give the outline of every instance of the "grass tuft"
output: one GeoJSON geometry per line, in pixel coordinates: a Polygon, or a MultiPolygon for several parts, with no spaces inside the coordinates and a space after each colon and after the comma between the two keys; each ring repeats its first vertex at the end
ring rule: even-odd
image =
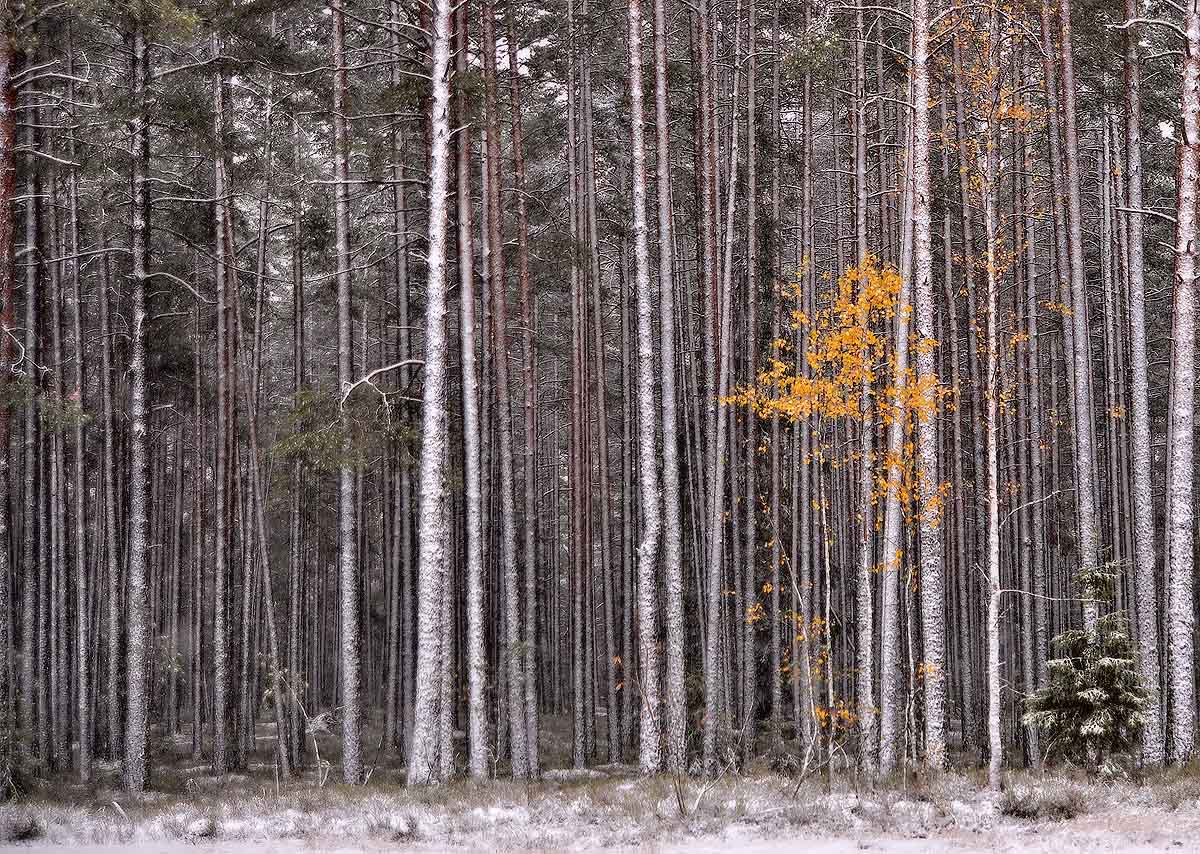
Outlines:
{"type": "Polygon", "coordinates": [[[42,838],[45,834],[45,828],[42,822],[31,812],[24,810],[16,810],[5,816],[0,822],[0,842],[8,843],[33,841],[42,838]]]}
{"type": "Polygon", "coordinates": [[[1087,799],[1083,788],[1073,783],[1058,781],[1041,785],[1029,785],[1019,784],[1006,789],[1001,798],[999,808],[1001,814],[1014,818],[1030,820],[1055,821],[1069,820],[1087,811],[1087,799]]]}

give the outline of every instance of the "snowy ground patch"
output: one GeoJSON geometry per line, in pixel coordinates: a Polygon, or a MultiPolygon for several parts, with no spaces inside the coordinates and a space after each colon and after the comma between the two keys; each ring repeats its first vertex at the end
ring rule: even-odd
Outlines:
{"type": "Polygon", "coordinates": [[[1176,774],[1141,782],[1102,783],[1055,775],[1012,774],[1000,796],[984,790],[974,775],[948,774],[930,780],[912,779],[887,788],[856,787],[850,780],[835,780],[828,791],[820,780],[803,781],[771,774],[724,778],[715,783],[665,776],[643,778],[624,768],[593,775],[549,775],[538,782],[458,782],[442,788],[315,786],[311,780],[290,783],[278,791],[251,778],[222,778],[222,786],[196,780],[150,797],[129,798],[103,785],[66,803],[44,791],[0,808],[0,844],[40,853],[71,846],[75,854],[181,854],[199,851],[214,854],[271,854],[276,851],[347,850],[490,851],[626,851],[776,854],[802,849],[820,854],[837,851],[1020,851],[1045,852],[1193,850],[1200,833],[1200,783],[1194,775],[1176,774]]]}

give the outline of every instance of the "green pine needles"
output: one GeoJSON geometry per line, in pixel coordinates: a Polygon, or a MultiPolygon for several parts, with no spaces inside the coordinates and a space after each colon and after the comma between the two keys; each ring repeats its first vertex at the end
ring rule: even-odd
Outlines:
{"type": "MultiPolygon", "coordinates": [[[[1023,723],[1044,733],[1046,758],[1068,760],[1095,773],[1116,756],[1133,754],[1144,724],[1143,713],[1148,694],[1138,674],[1136,649],[1124,611],[1113,611],[1098,618],[1093,628],[1071,629],[1057,636],[1052,643],[1059,656],[1047,662],[1047,683],[1028,698],[1023,723]]],[[[1080,579],[1084,594],[1094,599],[1111,600],[1113,573],[1105,566],[1080,579]]]]}

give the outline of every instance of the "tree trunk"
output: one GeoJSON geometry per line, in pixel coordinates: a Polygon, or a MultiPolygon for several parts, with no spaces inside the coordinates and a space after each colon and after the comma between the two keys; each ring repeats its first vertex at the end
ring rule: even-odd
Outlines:
{"type": "Polygon", "coordinates": [[[929,0],[913,0],[913,62],[911,68],[913,108],[913,203],[913,292],[916,323],[917,439],[917,474],[918,478],[921,624],[924,649],[921,666],[925,705],[926,767],[939,770],[946,763],[945,724],[945,630],[942,529],[946,515],[942,513],[936,386],[938,381],[934,348],[937,336],[932,279],[930,152],[928,47],[929,43],[929,0]]]}
{"type": "Polygon", "coordinates": [[[1197,274],[1197,201],[1200,196],[1200,5],[1193,0],[1187,4],[1184,20],[1186,46],[1181,85],[1181,117],[1183,137],[1179,145],[1177,175],[1176,252],[1169,409],[1166,544],[1168,559],[1166,574],[1167,598],[1166,633],[1171,714],[1170,725],[1171,762],[1182,765],[1190,761],[1195,743],[1194,626],[1194,476],[1193,465],[1195,381],[1195,293],[1197,274]]]}
{"type": "Polygon", "coordinates": [[[449,542],[446,478],[448,440],[446,402],[448,381],[446,359],[448,189],[450,165],[450,99],[451,23],[452,5],[450,0],[435,0],[432,13],[429,188],[424,385],[421,433],[419,518],[418,522],[417,669],[413,732],[407,779],[409,786],[439,781],[444,767],[439,755],[441,744],[442,670],[450,666],[443,601],[447,578],[447,549],[449,542]]]}
{"type": "Polygon", "coordinates": [[[147,386],[145,332],[145,285],[148,250],[149,212],[146,185],[149,157],[149,127],[145,87],[149,79],[148,52],[141,20],[135,22],[132,37],[131,81],[136,112],[133,122],[131,240],[132,267],[130,355],[130,423],[129,544],[127,684],[127,706],[124,769],[124,783],[128,792],[139,792],[144,789],[148,775],[147,736],[150,699],[147,691],[151,628],[148,624],[147,579],[148,526],[147,487],[147,386]]]}
{"type": "Polygon", "coordinates": [[[678,451],[678,392],[676,386],[676,322],[673,268],[674,258],[673,212],[671,203],[666,0],[654,0],[654,28],[656,168],[662,396],[663,466],[663,568],[666,597],[666,663],[665,733],[668,771],[677,774],[685,772],[687,712],[685,686],[682,516],[678,451]]]}
{"type": "MultiPolygon", "coordinates": [[[[460,348],[462,363],[462,383],[466,520],[467,626],[468,728],[468,771],[473,780],[487,779],[491,752],[485,692],[487,682],[484,620],[483,531],[480,454],[479,382],[476,364],[476,304],[470,194],[470,133],[458,134],[456,151],[457,213],[460,301],[460,348]]],[[[467,58],[467,4],[462,3],[457,13],[457,50],[455,55],[456,71],[465,75],[467,58]]],[[[460,88],[457,95],[458,123],[465,126],[471,116],[466,91],[460,88]]]]}
{"type": "Polygon", "coordinates": [[[639,647],[640,718],[639,767],[644,775],[661,771],[661,737],[662,715],[659,687],[657,570],[662,521],[662,506],[655,447],[657,418],[654,396],[654,358],[652,314],[653,291],[651,282],[646,208],[645,153],[642,72],[642,36],[643,26],[641,0],[628,0],[628,63],[631,127],[632,183],[632,214],[637,305],[639,452],[639,489],[642,531],[637,558],[637,612],[639,647]]]}
{"type": "MultiPolygon", "coordinates": [[[[1156,575],[1156,546],[1154,526],[1154,503],[1151,485],[1152,465],[1146,332],[1143,245],[1143,189],[1140,128],[1141,112],[1141,59],[1138,48],[1138,31],[1131,26],[1125,33],[1125,172],[1127,183],[1129,341],[1134,529],[1134,555],[1140,676],[1149,694],[1142,738],[1142,762],[1147,765],[1160,765],[1164,757],[1159,655],[1159,610],[1156,575]]],[[[1127,23],[1140,16],[1138,0],[1126,0],[1125,7],[1127,23]]]]}
{"type": "MultiPolygon", "coordinates": [[[[1095,450],[1093,444],[1091,375],[1085,264],[1084,257],[1082,214],[1080,201],[1079,150],[1076,127],[1076,98],[1069,0],[1060,0],[1063,109],[1062,118],[1067,206],[1068,256],[1071,294],[1074,349],[1073,359],[1076,445],[1075,486],[1079,524],[1080,576],[1086,577],[1098,568],[1100,547],[1095,479],[1095,450]]],[[[1085,626],[1092,629],[1099,614],[1098,604],[1085,600],[1083,608],[1085,626]]]]}
{"type": "MultiPolygon", "coordinates": [[[[343,777],[347,784],[357,784],[362,780],[360,671],[361,667],[359,586],[360,576],[358,561],[354,465],[350,461],[353,451],[349,444],[349,421],[343,408],[341,426],[344,431],[342,453],[344,457],[339,466],[338,526],[339,530],[338,562],[340,579],[342,724],[343,738],[343,777]]],[[[338,387],[344,391],[352,382],[351,273],[352,260],[349,242],[348,132],[346,127],[347,105],[347,78],[345,44],[345,24],[342,0],[331,0],[333,24],[333,132],[336,248],[337,267],[338,387]]]]}

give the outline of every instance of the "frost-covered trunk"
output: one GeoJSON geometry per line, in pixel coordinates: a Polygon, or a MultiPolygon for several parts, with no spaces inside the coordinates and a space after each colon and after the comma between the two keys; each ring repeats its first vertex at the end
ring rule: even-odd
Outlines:
{"type": "MultiPolygon", "coordinates": [[[[305,615],[304,604],[307,594],[304,582],[304,556],[303,491],[300,487],[304,464],[298,457],[291,465],[293,492],[290,505],[289,560],[290,595],[289,600],[289,635],[287,668],[290,680],[288,688],[289,710],[289,726],[292,731],[293,768],[299,768],[303,761],[306,738],[301,701],[302,697],[300,684],[302,621],[305,615]]],[[[304,237],[302,188],[297,187],[291,201],[292,225],[290,231],[291,267],[293,295],[292,315],[293,405],[299,407],[305,380],[305,310],[303,241],[304,237]]],[[[303,174],[303,165],[298,115],[293,114],[290,124],[293,149],[293,172],[298,175],[303,174]]],[[[294,43],[295,33],[293,29],[288,38],[294,43]]]]}
{"type": "MultiPolygon", "coordinates": [[[[780,569],[783,558],[782,541],[782,474],[781,470],[782,444],[781,420],[778,412],[773,412],[770,426],[770,564],[769,577],[770,653],[768,658],[770,678],[770,737],[773,750],[779,750],[782,742],[783,700],[781,644],[783,635],[780,610],[780,569]]],[[[783,319],[782,242],[780,184],[782,153],[780,146],[772,146],[770,196],[771,202],[768,270],[772,307],[771,342],[778,341],[782,335],[783,319]]],[[[776,133],[780,127],[780,72],[781,68],[779,10],[776,4],[771,27],[772,76],[770,124],[771,132],[776,133]]],[[[807,152],[808,80],[806,64],[802,87],[804,114],[801,131],[804,136],[803,150],[807,152]]],[[[792,516],[793,541],[798,544],[801,524],[808,518],[806,509],[792,516]]],[[[807,471],[802,456],[798,456],[800,475],[807,485],[807,471]]],[[[802,607],[803,631],[807,637],[809,620],[807,608],[802,607]]],[[[802,247],[807,246],[807,232],[802,228],[798,238],[802,247]]],[[[802,180],[802,205],[807,187],[806,175],[802,180]]],[[[799,508],[799,495],[794,495],[792,507],[799,508]]],[[[807,162],[801,162],[801,174],[805,176],[807,162]]],[[[807,28],[808,10],[806,6],[804,22],[807,28]]],[[[811,605],[811,591],[804,604],[811,605]]]]}
{"type": "MultiPolygon", "coordinates": [[[[409,511],[408,466],[401,442],[390,448],[391,500],[390,515],[390,539],[387,569],[388,611],[387,626],[387,678],[384,708],[384,744],[391,749],[402,749],[403,714],[402,709],[402,674],[409,664],[402,644],[406,600],[404,596],[405,567],[403,558],[408,544],[403,534],[409,511]]],[[[401,128],[392,126],[389,142],[392,180],[391,199],[393,206],[391,247],[394,257],[392,281],[397,309],[403,304],[407,287],[406,224],[404,181],[404,146],[401,128]]],[[[393,59],[389,67],[389,85],[399,86],[403,77],[401,65],[402,49],[401,30],[391,26],[388,37],[393,59]]],[[[397,361],[408,357],[404,339],[407,334],[407,316],[397,317],[399,329],[395,339],[397,361]]],[[[398,0],[388,0],[387,7],[393,21],[403,20],[403,10],[398,0]]],[[[397,374],[397,388],[403,388],[408,376],[397,374]]]]}
{"type": "MultiPolygon", "coordinates": [[[[270,678],[271,701],[276,727],[276,756],[280,778],[287,779],[291,774],[291,758],[287,742],[287,715],[285,709],[285,695],[284,678],[281,668],[270,559],[270,539],[265,506],[268,496],[261,471],[257,405],[254,396],[255,376],[258,372],[252,369],[242,340],[243,328],[239,295],[233,290],[235,334],[235,344],[237,351],[242,393],[245,400],[248,425],[251,503],[253,507],[254,535],[262,595],[262,603],[266,618],[267,640],[266,648],[270,678]]],[[[259,346],[255,345],[253,356],[257,358],[259,346]]]]}
{"type": "MultiPolygon", "coordinates": [[[[215,535],[212,596],[213,618],[213,710],[212,763],[214,773],[219,776],[228,771],[229,747],[227,742],[229,719],[229,642],[227,597],[230,553],[230,523],[231,513],[229,443],[231,399],[229,384],[229,277],[227,267],[233,263],[225,226],[227,217],[224,88],[222,73],[214,76],[214,129],[218,146],[214,171],[214,194],[217,201],[214,207],[216,318],[216,400],[217,412],[215,438],[215,535]]],[[[214,35],[210,50],[215,57],[219,52],[219,43],[214,35]]]]}
{"type": "MultiPolygon", "coordinates": [[[[1062,85],[1063,97],[1062,124],[1063,132],[1071,312],[1074,345],[1073,360],[1075,412],[1075,485],[1079,530],[1079,573],[1084,577],[1098,568],[1100,547],[1095,476],[1095,456],[1092,421],[1092,399],[1087,299],[1079,168],[1079,147],[1076,126],[1076,97],[1069,0],[1060,0],[1062,85]]],[[[1098,603],[1087,601],[1083,602],[1084,623],[1089,628],[1093,627],[1099,614],[1098,603]]]]}
{"type": "MultiPolygon", "coordinates": [[[[202,506],[204,498],[203,473],[206,457],[203,438],[201,389],[203,382],[201,347],[201,321],[202,303],[197,299],[193,315],[192,448],[191,516],[189,533],[191,550],[191,582],[189,616],[191,645],[194,652],[190,665],[191,731],[191,753],[193,761],[200,762],[202,755],[204,713],[202,695],[204,658],[203,647],[204,573],[203,557],[204,535],[202,506]]],[[[102,276],[100,295],[101,327],[107,329],[107,302],[106,283],[102,276]]],[[[102,370],[102,390],[108,384],[107,370],[102,370]]],[[[109,416],[106,390],[101,392],[105,402],[105,417],[109,416]]],[[[196,273],[199,280],[198,253],[194,253],[196,273]]],[[[109,512],[107,497],[104,498],[105,514],[109,512]]],[[[108,357],[105,347],[103,359],[107,365],[108,357]]],[[[110,450],[106,436],[106,454],[110,450]]],[[[106,531],[106,550],[108,538],[106,531]]]]}
{"type": "MultiPolygon", "coordinates": [[[[483,526],[480,457],[479,381],[476,360],[477,327],[470,171],[471,134],[464,132],[458,134],[456,155],[458,254],[460,298],[460,350],[461,354],[466,528],[466,613],[467,625],[466,648],[468,733],[468,773],[474,780],[487,779],[491,754],[486,698],[487,656],[485,648],[483,553],[483,526]]],[[[466,3],[457,12],[457,30],[456,73],[465,75],[467,55],[466,3]]],[[[458,123],[465,126],[469,119],[470,109],[465,90],[460,88],[457,94],[458,123]]]]}
{"type": "Polygon", "coordinates": [[[663,569],[665,593],[666,655],[665,737],[667,771],[681,774],[686,768],[686,741],[687,711],[685,687],[685,630],[683,606],[683,530],[678,442],[678,393],[676,385],[676,329],[673,269],[674,257],[673,216],[671,203],[669,117],[667,66],[667,27],[664,0],[654,0],[654,27],[656,170],[662,392],[663,478],[663,569]]]}
{"type": "MultiPolygon", "coordinates": [[[[1141,59],[1139,55],[1137,30],[1131,28],[1125,32],[1125,175],[1127,183],[1128,273],[1127,294],[1130,360],[1132,502],[1134,518],[1134,554],[1139,670],[1143,684],[1149,693],[1142,736],[1142,763],[1149,765],[1161,764],[1164,757],[1159,652],[1159,610],[1156,575],[1156,545],[1153,494],[1151,486],[1152,465],[1145,311],[1143,236],[1143,189],[1140,130],[1141,108],[1141,59]]],[[[1125,0],[1126,21],[1140,17],[1140,4],[1135,0],[1125,0]]]]}
{"type": "Polygon", "coordinates": [[[418,527],[417,662],[415,707],[407,780],[409,786],[439,781],[441,774],[441,710],[443,669],[450,666],[447,634],[443,624],[449,538],[447,507],[446,471],[448,443],[446,402],[448,383],[446,359],[448,190],[450,163],[450,106],[451,0],[434,0],[432,19],[429,186],[424,385],[422,406],[418,527]]]}
{"type": "MultiPolygon", "coordinates": [[[[72,514],[74,518],[76,613],[76,738],[77,742],[76,765],[81,783],[89,783],[91,778],[93,727],[90,657],[92,650],[89,598],[97,590],[87,569],[88,533],[86,509],[84,420],[86,383],[85,367],[86,349],[80,281],[79,238],[79,173],[72,167],[68,179],[69,207],[69,241],[67,249],[71,256],[71,289],[70,293],[72,334],[75,347],[72,400],[79,409],[79,415],[73,418],[72,514]]],[[[68,157],[74,162],[76,158],[76,139],[73,131],[68,140],[68,157]]],[[[7,448],[7,415],[0,433],[0,448],[7,448]]],[[[0,469],[0,489],[6,489],[7,472],[0,469]]],[[[6,514],[7,494],[0,497],[0,513],[6,514]]],[[[174,691],[177,682],[173,676],[170,710],[175,710],[174,691]]],[[[68,82],[68,99],[74,101],[74,81],[68,82]]],[[[0,273],[0,293],[10,280],[0,273]]],[[[69,71],[74,72],[74,52],[70,54],[69,71]]],[[[4,239],[5,228],[0,224],[0,242],[4,239]]],[[[2,190],[0,190],[0,206],[5,204],[2,190]]],[[[10,310],[10,301],[5,300],[5,310],[10,310]]],[[[171,631],[174,640],[178,633],[171,631]]],[[[5,611],[0,602],[0,613],[5,611]]]]}
{"type": "MultiPolygon", "coordinates": [[[[744,580],[740,621],[744,639],[742,685],[743,762],[748,764],[754,751],[756,730],[757,668],[756,620],[751,618],[751,613],[762,593],[757,575],[758,513],[762,500],[758,493],[757,475],[760,440],[759,418],[750,411],[746,419],[746,435],[744,441],[745,478],[744,491],[744,580]]],[[[757,374],[759,340],[758,291],[757,156],[756,39],[758,32],[755,0],[750,0],[748,7],[747,34],[746,203],[745,208],[746,247],[745,264],[747,304],[745,355],[747,383],[755,383],[757,374]]]]}
{"type": "MultiPolygon", "coordinates": [[[[964,654],[961,704],[963,708],[963,744],[969,747],[977,746],[979,735],[979,694],[975,677],[983,673],[984,665],[978,656],[979,644],[972,642],[978,627],[978,599],[971,594],[970,567],[978,565],[986,521],[986,501],[982,498],[986,477],[983,460],[984,453],[983,410],[979,361],[979,329],[976,284],[975,225],[970,186],[971,162],[966,122],[965,86],[963,79],[960,42],[957,38],[952,46],[954,121],[958,162],[960,217],[964,262],[958,265],[962,270],[962,286],[965,292],[964,324],[966,328],[967,388],[959,386],[958,407],[962,406],[964,390],[969,404],[963,423],[970,423],[971,447],[971,485],[974,496],[968,491],[969,504],[963,511],[974,523],[970,538],[962,538],[962,548],[965,553],[960,576],[960,640],[964,654]]],[[[950,312],[956,313],[954,294],[959,290],[952,285],[951,299],[947,300],[950,312]]],[[[966,481],[960,477],[957,491],[966,491],[966,481]]],[[[957,339],[957,323],[951,336],[957,339]]]]}
{"type": "Polygon", "coordinates": [[[101,365],[99,383],[101,402],[101,427],[102,435],[101,482],[104,541],[104,576],[107,589],[106,636],[106,711],[107,757],[114,760],[118,751],[120,713],[117,699],[119,687],[120,612],[119,589],[120,573],[117,548],[116,504],[112,359],[108,264],[102,262],[96,297],[98,305],[101,365]]]}
{"type": "Polygon", "coordinates": [[[910,303],[912,256],[910,230],[912,202],[911,177],[907,168],[904,175],[906,212],[901,254],[901,283],[893,327],[892,380],[889,391],[892,416],[887,426],[886,453],[883,461],[885,488],[880,574],[881,606],[880,715],[878,771],[882,778],[892,774],[904,752],[901,740],[906,737],[901,731],[903,692],[901,665],[902,654],[900,585],[906,558],[902,510],[902,492],[904,488],[904,447],[908,430],[909,325],[912,308],[910,303]]]}
{"type": "Polygon", "coordinates": [[[570,582],[568,586],[570,602],[570,664],[572,723],[572,765],[577,768],[585,766],[584,678],[586,665],[583,658],[583,588],[586,557],[584,537],[583,494],[585,479],[584,448],[586,441],[582,410],[585,383],[583,333],[583,275],[579,261],[579,247],[582,241],[580,225],[580,174],[577,152],[578,142],[576,96],[576,26],[573,0],[567,0],[568,35],[570,55],[567,74],[567,140],[569,230],[572,240],[570,283],[571,318],[571,395],[569,475],[570,489],[570,582]]]}
{"type": "MultiPolygon", "coordinates": [[[[591,304],[590,316],[593,340],[590,350],[594,378],[595,447],[599,487],[594,499],[589,492],[589,503],[598,498],[599,510],[598,565],[603,611],[599,616],[604,630],[603,639],[604,649],[600,653],[587,655],[589,660],[605,662],[608,711],[605,719],[610,761],[621,761],[621,724],[617,690],[618,681],[632,673],[634,662],[629,662],[618,669],[614,620],[614,589],[616,585],[612,555],[612,500],[607,393],[608,389],[603,311],[603,276],[598,215],[598,197],[591,50],[581,51],[581,82],[583,203],[581,232],[586,238],[591,304]]],[[[584,715],[588,727],[589,745],[594,736],[594,717],[588,710],[584,715]]],[[[594,650],[596,641],[595,631],[587,634],[587,645],[594,650]]],[[[581,14],[589,18],[589,2],[584,0],[581,14]]],[[[595,682],[589,682],[589,691],[595,690],[595,682]]],[[[584,316],[588,315],[585,299],[584,316]]]]}
{"type": "MultiPolygon", "coordinates": [[[[14,318],[13,305],[14,270],[13,243],[14,229],[13,198],[15,187],[16,91],[11,81],[17,59],[15,48],[9,39],[0,39],[0,336],[0,395],[7,395],[13,357],[12,330],[14,318]]],[[[13,591],[10,582],[12,543],[12,530],[9,523],[10,485],[9,441],[10,437],[10,410],[5,406],[0,413],[0,550],[0,613],[5,617],[0,622],[0,803],[11,794],[10,786],[13,758],[12,735],[16,727],[13,713],[12,652],[15,648],[11,615],[15,616],[12,600],[13,591]]]]}
{"type": "Polygon", "coordinates": [[[631,132],[632,203],[638,354],[637,398],[639,422],[638,446],[640,513],[642,532],[637,554],[637,615],[639,646],[638,686],[640,690],[639,765],[642,773],[651,774],[661,771],[661,708],[659,687],[657,570],[662,521],[661,497],[656,456],[656,433],[657,419],[654,395],[653,292],[651,280],[646,209],[645,155],[642,74],[642,51],[643,25],[641,0],[628,0],[628,64],[631,132]]]}
{"type": "MultiPolygon", "coordinates": [[[[947,520],[952,520],[953,527],[947,526],[948,538],[954,547],[947,550],[947,570],[950,582],[947,592],[947,618],[958,617],[966,611],[966,596],[960,594],[965,585],[970,546],[967,532],[966,505],[964,493],[964,443],[963,414],[969,414],[961,404],[964,389],[962,385],[957,331],[959,327],[954,272],[954,251],[952,239],[952,218],[946,215],[942,220],[944,329],[946,346],[944,351],[949,382],[950,434],[946,447],[950,460],[947,473],[952,489],[953,505],[948,509],[947,520]]],[[[954,679],[964,740],[970,729],[966,724],[971,709],[964,699],[969,696],[973,671],[971,657],[964,653],[963,631],[953,631],[949,637],[950,651],[946,659],[953,665],[954,679]]],[[[940,123],[945,134],[950,125],[944,87],[939,102],[940,123]]],[[[943,185],[950,185],[952,157],[944,154],[941,158],[941,176],[943,185]]],[[[960,625],[966,625],[967,620],[959,620],[960,625]]]]}
{"type": "MultiPolygon", "coordinates": [[[[360,619],[357,515],[354,465],[349,460],[351,453],[348,417],[343,409],[341,418],[343,458],[338,470],[338,563],[340,583],[341,679],[343,778],[347,784],[357,784],[362,780],[360,669],[360,619]]],[[[333,133],[337,311],[338,388],[345,391],[352,382],[351,273],[352,260],[349,242],[349,211],[347,115],[347,76],[345,46],[345,23],[342,0],[331,0],[332,22],[333,133]]]]}
{"type": "Polygon", "coordinates": [[[927,767],[939,770],[945,763],[945,630],[942,529],[946,516],[942,512],[940,483],[938,419],[935,386],[938,380],[935,347],[937,333],[932,278],[930,148],[928,48],[929,44],[929,0],[913,0],[912,79],[912,159],[913,299],[916,323],[917,439],[917,487],[920,564],[920,609],[924,650],[921,663],[925,705],[925,759],[927,767]]]}
{"type": "Polygon", "coordinates": [[[997,791],[1000,787],[1003,750],[1001,723],[1000,642],[1000,477],[998,450],[1000,435],[999,413],[1000,377],[999,327],[1000,319],[997,315],[998,272],[997,268],[996,181],[997,177],[996,124],[990,117],[981,121],[983,139],[979,156],[979,175],[983,197],[986,265],[985,342],[986,354],[985,401],[987,539],[986,564],[988,594],[986,621],[987,672],[987,722],[989,757],[988,774],[989,786],[997,791]]]}
{"type": "MultiPolygon", "coordinates": [[[[735,193],[739,155],[738,136],[739,122],[732,122],[726,177],[725,255],[719,282],[714,274],[712,308],[717,328],[712,345],[714,387],[708,415],[711,430],[707,463],[710,467],[710,488],[707,507],[708,521],[706,651],[704,660],[705,726],[703,761],[705,773],[714,777],[720,770],[728,730],[731,696],[723,638],[722,601],[725,588],[725,498],[731,423],[728,405],[722,402],[729,396],[732,366],[730,350],[732,342],[733,240],[735,193]]],[[[740,15],[735,23],[734,40],[736,56],[735,69],[741,65],[740,15]]],[[[736,117],[739,73],[733,73],[731,116],[736,117]]],[[[714,262],[716,249],[716,227],[712,231],[714,262]]],[[[710,167],[715,174],[714,154],[708,158],[710,167]]],[[[716,120],[715,111],[710,111],[710,124],[716,120]]],[[[702,40],[706,40],[706,27],[702,24],[702,40]]]]}
{"type": "Polygon", "coordinates": [[[1174,291],[1170,385],[1166,541],[1168,560],[1166,629],[1168,681],[1170,696],[1170,761],[1181,765],[1191,760],[1195,744],[1194,604],[1194,511],[1195,337],[1197,260],[1200,250],[1197,244],[1197,202],[1200,197],[1200,3],[1190,0],[1185,16],[1186,50],[1182,71],[1181,106],[1182,137],[1178,152],[1174,291]]]}
{"type": "Polygon", "coordinates": [[[706,489],[701,547],[708,550],[703,553],[705,594],[704,598],[703,667],[704,673],[703,762],[705,774],[714,774],[719,746],[721,698],[720,632],[721,584],[720,548],[714,548],[712,542],[726,525],[720,511],[721,491],[716,486],[719,471],[723,483],[726,469],[716,466],[716,421],[716,359],[716,338],[718,291],[716,287],[716,233],[715,152],[712,144],[714,117],[710,108],[709,91],[713,85],[709,66],[710,14],[710,0],[701,0],[698,12],[696,47],[697,107],[700,119],[697,144],[697,182],[700,194],[701,282],[704,303],[703,342],[704,460],[712,467],[703,478],[706,489]]]}
{"type": "MultiPolygon", "coordinates": [[[[524,434],[522,447],[524,532],[522,560],[525,568],[524,591],[524,640],[523,653],[524,707],[529,776],[539,776],[539,726],[537,653],[538,649],[537,592],[538,581],[537,548],[538,515],[537,510],[537,416],[536,314],[529,262],[529,231],[519,62],[510,60],[509,75],[512,110],[512,138],[518,229],[518,273],[523,331],[524,434]]],[[[506,14],[511,52],[518,52],[513,9],[510,5],[506,14]]]]}
{"type": "MultiPolygon", "coordinates": [[[[871,378],[865,371],[860,390],[861,432],[859,438],[859,485],[858,507],[860,536],[856,577],[856,621],[857,673],[856,688],[861,743],[859,760],[869,777],[875,772],[878,743],[875,727],[874,680],[874,624],[871,583],[874,566],[874,478],[873,469],[874,435],[871,378]]],[[[865,71],[863,11],[860,5],[856,10],[854,147],[856,264],[861,268],[865,265],[869,251],[867,240],[867,163],[865,71]]]]}
{"type": "MultiPolygon", "coordinates": [[[[1027,378],[1029,483],[1031,496],[1032,534],[1029,574],[1031,581],[1030,598],[1033,644],[1033,686],[1043,685],[1048,653],[1047,556],[1045,493],[1043,475],[1043,437],[1039,346],[1038,251],[1035,245],[1035,204],[1033,177],[1027,174],[1023,182],[1022,211],[1025,235],[1026,301],[1025,312],[1028,341],[1025,372],[1027,378]]],[[[1031,729],[1028,734],[1031,758],[1035,767],[1041,767],[1041,758],[1037,731],[1031,729]]],[[[1026,132],[1022,137],[1022,153],[1026,163],[1033,163],[1032,134],[1026,132]]],[[[1026,68],[1026,79],[1032,76],[1026,68]]]]}
{"type": "Polygon", "coordinates": [[[146,183],[149,159],[149,137],[145,87],[149,78],[147,46],[142,22],[137,20],[131,37],[131,81],[134,109],[131,160],[132,173],[131,224],[131,293],[129,439],[130,457],[128,529],[128,603],[125,614],[128,622],[127,667],[127,708],[125,736],[124,783],[129,792],[139,792],[144,789],[148,771],[147,734],[150,699],[147,692],[149,657],[151,644],[147,596],[148,510],[147,501],[147,385],[145,339],[145,287],[148,246],[148,209],[146,183]]]}
{"type": "MultiPolygon", "coordinates": [[[[38,659],[37,623],[38,615],[38,565],[35,549],[36,482],[38,413],[32,399],[27,399],[23,408],[22,486],[21,553],[22,584],[28,594],[23,597],[21,612],[22,628],[21,697],[19,712],[19,727],[24,732],[27,754],[35,757],[37,750],[37,677],[35,665],[38,659]]],[[[38,357],[37,323],[39,298],[38,246],[38,214],[40,187],[37,167],[25,169],[24,237],[26,246],[32,248],[25,266],[24,287],[24,332],[21,356],[36,365],[38,357]]],[[[114,759],[119,757],[123,734],[120,724],[119,687],[121,652],[118,616],[120,608],[110,610],[110,682],[108,696],[110,707],[110,753],[114,759]]],[[[24,135],[25,143],[32,151],[36,148],[36,135],[33,127],[27,124],[24,135]]],[[[24,375],[31,383],[30,396],[36,390],[37,377],[27,370],[24,375]]]]}
{"type": "Polygon", "coordinates": [[[496,425],[499,461],[500,549],[500,565],[503,576],[503,615],[505,636],[506,694],[513,777],[522,778],[528,775],[527,732],[524,719],[524,668],[521,645],[519,569],[517,563],[511,398],[508,341],[507,300],[502,230],[501,195],[501,160],[496,57],[495,10],[491,0],[484,0],[481,12],[484,70],[486,150],[485,159],[488,176],[485,203],[488,207],[489,252],[488,257],[488,296],[491,306],[491,332],[495,355],[496,425]]]}
{"type": "MultiPolygon", "coordinates": [[[[733,41],[734,49],[732,82],[730,88],[730,132],[725,171],[724,216],[720,223],[723,234],[723,264],[720,285],[720,329],[717,351],[720,360],[718,374],[718,401],[724,401],[732,388],[734,367],[732,305],[737,282],[734,275],[734,257],[738,225],[737,209],[740,151],[739,90],[742,79],[742,39],[741,0],[735,3],[733,41]]],[[[723,725],[732,736],[736,712],[742,762],[746,757],[746,742],[754,737],[753,729],[745,717],[745,709],[737,703],[742,697],[747,643],[745,603],[734,599],[724,606],[732,624],[722,641],[725,666],[723,677],[723,725]]],[[[717,455],[724,463],[729,484],[728,496],[731,506],[727,516],[729,527],[729,565],[723,570],[733,596],[740,598],[744,595],[740,582],[747,558],[738,553],[744,544],[740,539],[740,504],[743,498],[737,496],[736,453],[734,449],[740,437],[736,414],[731,407],[718,407],[719,429],[725,433],[725,450],[718,444],[717,455]]],[[[731,744],[729,758],[734,758],[731,744]]]]}

